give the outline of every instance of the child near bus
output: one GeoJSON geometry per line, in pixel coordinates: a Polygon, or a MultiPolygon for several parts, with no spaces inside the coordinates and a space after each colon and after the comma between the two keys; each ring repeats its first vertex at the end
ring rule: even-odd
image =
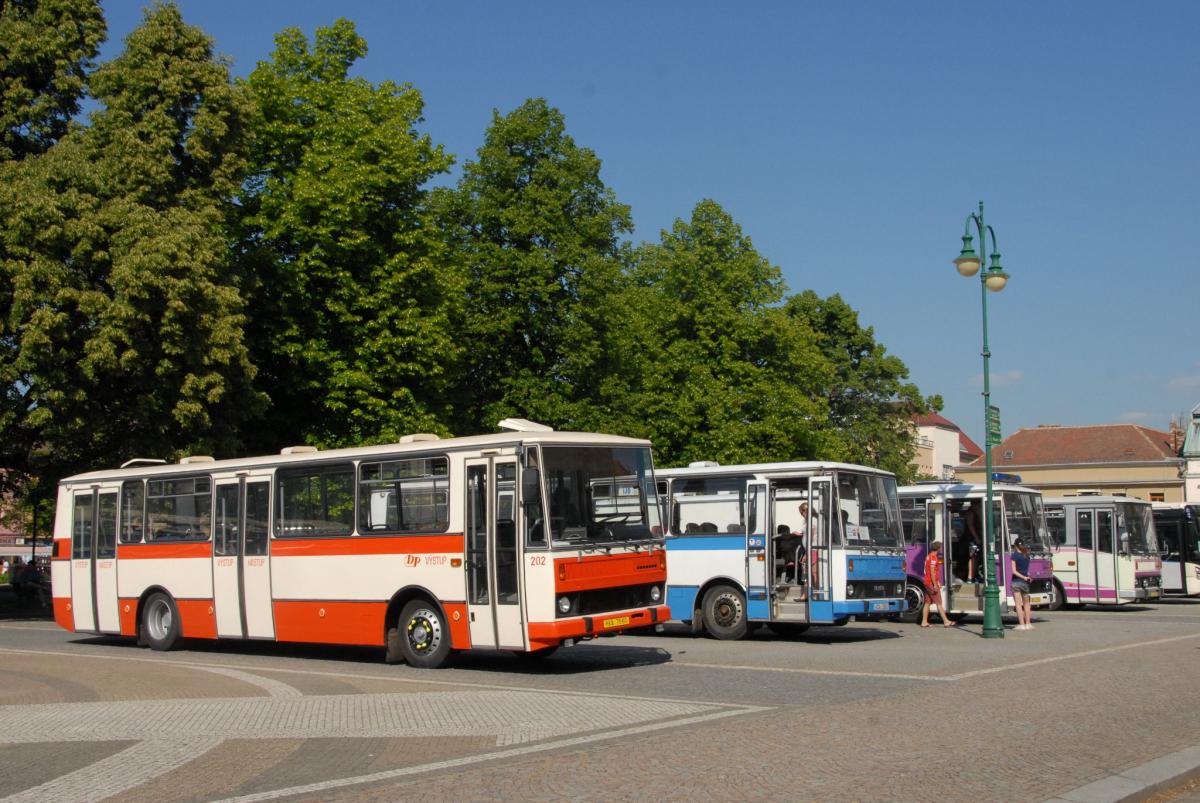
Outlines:
{"type": "Polygon", "coordinates": [[[1013,551],[1011,556],[1012,589],[1018,620],[1017,630],[1030,630],[1034,629],[1031,623],[1031,602],[1029,582],[1031,578],[1028,573],[1030,560],[1028,547],[1018,538],[1013,541],[1013,551]]]}
{"type": "Polygon", "coordinates": [[[952,627],[956,624],[951,620],[941,601],[941,581],[943,566],[943,558],[941,553],[942,545],[940,541],[934,541],[930,546],[924,565],[925,604],[922,610],[922,618],[921,627],[930,627],[928,620],[930,609],[936,606],[942,618],[944,627],[952,627]]]}

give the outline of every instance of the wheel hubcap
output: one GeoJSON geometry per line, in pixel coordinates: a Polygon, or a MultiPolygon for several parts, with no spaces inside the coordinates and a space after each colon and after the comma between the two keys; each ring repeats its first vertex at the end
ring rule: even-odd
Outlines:
{"type": "Polygon", "coordinates": [[[170,607],[161,601],[158,601],[153,604],[148,617],[148,628],[153,638],[159,640],[165,638],[169,632],[172,624],[172,619],[170,607]]]}
{"type": "Polygon", "coordinates": [[[729,627],[735,625],[738,621],[740,617],[740,606],[735,598],[728,595],[723,595],[716,600],[714,608],[714,619],[721,627],[729,627]]]}
{"type": "Polygon", "coordinates": [[[442,630],[439,617],[433,612],[427,609],[423,609],[414,613],[408,623],[406,630],[409,645],[416,653],[428,653],[436,650],[442,641],[442,630]]]}

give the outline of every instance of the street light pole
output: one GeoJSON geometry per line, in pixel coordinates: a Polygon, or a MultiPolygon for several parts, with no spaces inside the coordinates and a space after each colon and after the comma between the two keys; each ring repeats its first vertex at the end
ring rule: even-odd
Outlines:
{"type": "Polygon", "coordinates": [[[967,218],[960,256],[954,261],[960,274],[966,277],[974,276],[981,268],[981,258],[974,253],[970,226],[974,222],[980,238],[980,255],[987,253],[987,239],[990,234],[992,248],[989,268],[981,273],[982,322],[983,340],[983,387],[986,482],[985,532],[984,554],[985,582],[983,638],[1003,638],[1004,632],[999,603],[999,589],[996,581],[997,559],[994,526],[992,442],[989,433],[990,405],[990,387],[987,312],[987,291],[999,292],[1006,286],[1008,276],[1001,268],[995,234],[991,227],[985,224],[983,203],[981,200],[978,213],[973,213],[967,218]]]}

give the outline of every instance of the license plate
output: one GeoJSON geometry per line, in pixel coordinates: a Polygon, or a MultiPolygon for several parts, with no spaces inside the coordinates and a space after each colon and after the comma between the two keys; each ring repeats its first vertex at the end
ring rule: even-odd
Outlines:
{"type": "Polygon", "coordinates": [[[889,603],[883,602],[876,602],[871,604],[871,610],[876,611],[886,611],[890,609],[889,603]]]}
{"type": "Polygon", "coordinates": [[[628,616],[619,617],[606,619],[602,620],[602,626],[606,629],[630,624],[630,617],[628,616]]]}

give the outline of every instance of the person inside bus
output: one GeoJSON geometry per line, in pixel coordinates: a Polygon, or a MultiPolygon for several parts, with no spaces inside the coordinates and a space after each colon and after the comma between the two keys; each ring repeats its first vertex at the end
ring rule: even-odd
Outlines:
{"type": "Polygon", "coordinates": [[[802,571],[804,556],[803,537],[801,533],[793,531],[784,523],[778,526],[775,538],[775,546],[776,564],[781,582],[788,584],[801,584],[804,572],[797,570],[798,566],[802,571]]]}

